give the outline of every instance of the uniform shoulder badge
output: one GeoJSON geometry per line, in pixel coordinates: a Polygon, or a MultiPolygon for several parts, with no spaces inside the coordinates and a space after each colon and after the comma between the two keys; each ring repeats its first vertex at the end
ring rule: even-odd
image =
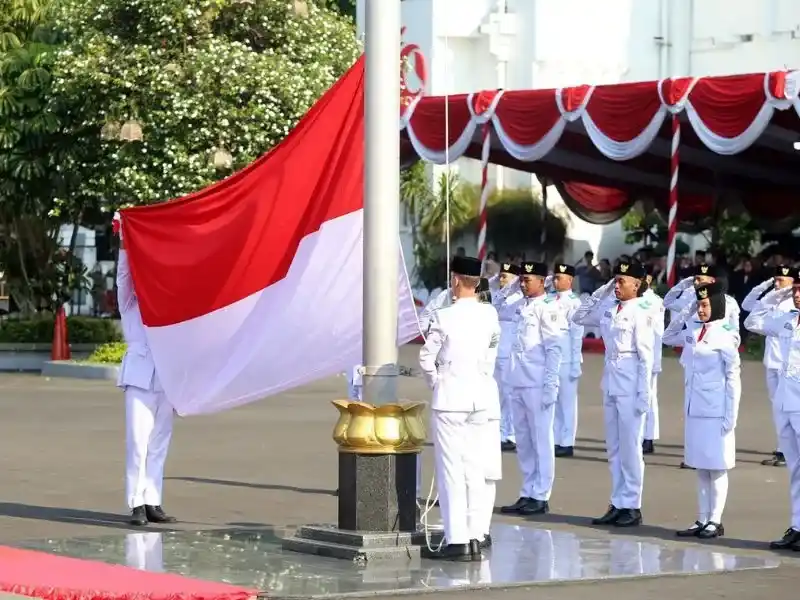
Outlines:
{"type": "Polygon", "coordinates": [[[554,301],[555,300],[555,296],[553,295],[549,295],[545,297],[544,302],[545,303],[550,303],[554,301]]]}
{"type": "Polygon", "coordinates": [[[732,331],[735,329],[730,324],[726,323],[723,326],[724,329],[728,331],[732,331]]]}
{"type": "Polygon", "coordinates": [[[491,338],[490,341],[489,348],[494,349],[492,348],[496,348],[499,344],[499,341],[500,337],[497,333],[493,333],[491,338]]]}
{"type": "Polygon", "coordinates": [[[651,307],[652,305],[650,301],[646,300],[642,300],[639,305],[643,308],[647,309],[651,307]]]}

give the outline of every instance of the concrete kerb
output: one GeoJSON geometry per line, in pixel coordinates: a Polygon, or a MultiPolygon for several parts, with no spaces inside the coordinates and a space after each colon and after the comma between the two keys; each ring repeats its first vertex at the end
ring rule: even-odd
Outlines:
{"type": "Polygon", "coordinates": [[[73,361],[45,361],[42,367],[41,375],[45,377],[60,377],[78,379],[101,380],[109,380],[116,381],[119,373],[119,366],[115,365],[84,363],[73,361]]]}

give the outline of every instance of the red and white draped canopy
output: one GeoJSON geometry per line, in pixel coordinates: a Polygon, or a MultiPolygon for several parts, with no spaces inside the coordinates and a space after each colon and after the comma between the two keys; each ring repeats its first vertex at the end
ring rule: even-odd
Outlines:
{"type": "Polygon", "coordinates": [[[776,220],[800,222],[797,195],[800,185],[800,153],[793,148],[800,139],[800,71],[780,72],[717,77],[672,79],[650,82],[520,91],[488,91],[445,97],[421,97],[412,101],[401,117],[402,154],[407,163],[419,158],[439,164],[465,156],[537,174],[557,183],[566,202],[581,217],[595,223],[608,223],[622,216],[637,199],[648,199],[672,215],[671,224],[713,215],[715,199],[740,202],[754,217],[776,226],[776,220]],[[449,138],[445,133],[445,113],[449,121],[449,138]]]}

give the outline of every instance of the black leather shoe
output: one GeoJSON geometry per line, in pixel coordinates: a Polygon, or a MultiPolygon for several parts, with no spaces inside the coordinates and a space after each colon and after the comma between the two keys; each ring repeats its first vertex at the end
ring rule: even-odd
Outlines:
{"type": "Polygon", "coordinates": [[[561,457],[574,457],[574,447],[570,446],[557,446],[555,452],[555,456],[560,458],[561,457]]]}
{"type": "Polygon", "coordinates": [[[694,537],[707,526],[699,521],[696,521],[693,525],[686,529],[677,531],[676,534],[677,537],[694,537]]]}
{"type": "Polygon", "coordinates": [[[786,462],[784,454],[782,452],[774,451],[772,457],[764,460],[760,463],[765,466],[769,466],[782,467],[786,466],[786,462]]]}
{"type": "Polygon", "coordinates": [[[697,537],[701,539],[712,539],[724,536],[724,527],[721,523],[717,523],[709,521],[703,529],[697,533],[697,537]]]}
{"type": "Polygon", "coordinates": [[[620,515],[614,523],[614,526],[619,527],[632,527],[639,526],[642,522],[642,514],[640,510],[636,509],[620,509],[620,515]]]}
{"type": "Polygon", "coordinates": [[[519,514],[527,516],[545,514],[549,512],[549,503],[545,501],[533,499],[519,510],[519,514]]]}
{"type": "Polygon", "coordinates": [[[492,546],[492,538],[490,534],[485,534],[483,538],[480,542],[480,548],[484,549],[489,548],[492,546]]]}
{"type": "Polygon", "coordinates": [[[146,514],[147,518],[150,523],[158,523],[162,524],[169,523],[176,523],[177,519],[165,513],[161,506],[154,506],[146,505],[146,514]]]}
{"type": "Polygon", "coordinates": [[[461,562],[472,562],[472,556],[469,544],[447,544],[438,551],[426,556],[426,558],[430,558],[436,560],[447,560],[461,562]]]}
{"type": "Polygon", "coordinates": [[[501,451],[506,452],[515,452],[517,447],[515,443],[515,442],[508,440],[501,442],[501,451]]]}
{"type": "Polygon", "coordinates": [[[775,550],[784,550],[793,549],[800,544],[800,532],[792,528],[788,528],[781,539],[770,542],[769,547],[775,550]]]}
{"type": "Polygon", "coordinates": [[[620,510],[613,505],[609,505],[607,512],[603,516],[596,518],[592,519],[592,524],[597,525],[610,525],[615,523],[620,516],[620,510]]]}
{"type": "MultiPolygon", "coordinates": [[[[417,501],[420,505],[421,506],[427,506],[428,499],[424,498],[418,498],[417,501]]],[[[433,506],[438,507],[440,506],[439,499],[437,498],[433,504],[433,506]]]]}
{"type": "Polygon", "coordinates": [[[654,452],[654,441],[645,439],[642,444],[642,450],[643,454],[653,454],[654,452]]]}
{"type": "Polygon", "coordinates": [[[533,498],[524,497],[520,497],[514,504],[506,506],[502,506],[500,509],[501,513],[506,514],[519,514],[521,509],[529,503],[533,501],[533,498]]]}
{"type": "Polygon", "coordinates": [[[475,562],[479,562],[483,560],[483,556],[481,552],[481,546],[479,540],[475,539],[471,539],[469,545],[471,561],[475,562]]]}
{"type": "Polygon", "coordinates": [[[132,525],[141,527],[148,525],[148,520],[146,512],[145,506],[139,506],[132,509],[131,517],[128,522],[132,525]]]}
{"type": "Polygon", "coordinates": [[[696,470],[695,469],[695,468],[688,465],[684,462],[682,461],[680,464],[680,469],[696,470]]]}

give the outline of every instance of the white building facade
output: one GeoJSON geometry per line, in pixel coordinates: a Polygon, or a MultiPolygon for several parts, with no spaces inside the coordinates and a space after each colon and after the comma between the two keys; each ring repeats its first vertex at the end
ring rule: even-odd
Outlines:
{"type": "MultiPolygon", "coordinates": [[[[404,0],[402,4],[403,44],[416,44],[425,58],[428,75],[424,87],[427,95],[459,94],[486,89],[532,89],[651,80],[671,77],[721,75],[778,70],[797,67],[800,60],[800,2],[795,0],[404,0]]],[[[547,198],[554,209],[569,215],[567,260],[576,260],[588,248],[598,257],[613,258],[628,251],[620,224],[601,226],[586,223],[571,215],[552,189],[547,198]]],[[[538,182],[529,174],[493,166],[489,175],[493,186],[512,187],[538,186],[538,182]]],[[[461,158],[455,165],[463,179],[480,182],[480,163],[461,158]]],[[[363,36],[364,0],[357,0],[358,33],[363,36]]]]}

